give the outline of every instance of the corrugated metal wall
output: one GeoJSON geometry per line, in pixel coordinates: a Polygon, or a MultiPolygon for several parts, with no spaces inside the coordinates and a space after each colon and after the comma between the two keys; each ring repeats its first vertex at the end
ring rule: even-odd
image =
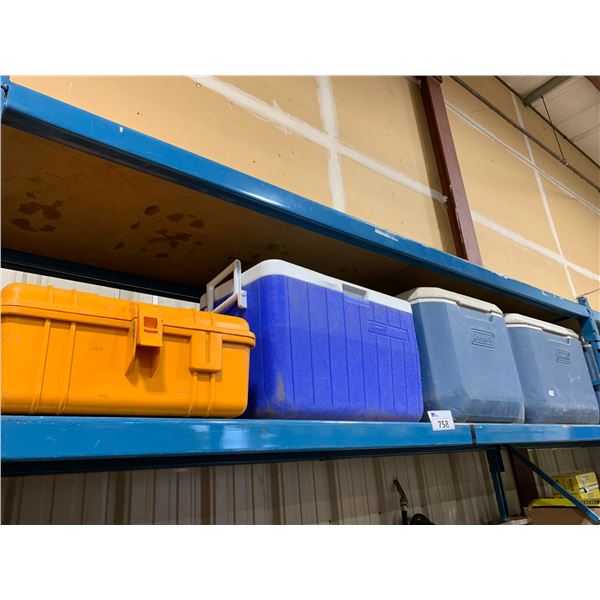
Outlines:
{"type": "MultiPolygon", "coordinates": [[[[391,524],[399,521],[399,501],[392,482],[397,477],[408,494],[411,513],[422,512],[439,524],[479,524],[497,522],[498,512],[485,456],[481,453],[447,454],[298,462],[257,465],[246,465],[2,478],[2,523],[53,524],[321,524],[391,524]]],[[[600,472],[600,448],[532,451],[532,458],[550,474],[592,470],[600,472]]],[[[187,307],[194,304],[46,277],[2,270],[2,285],[16,281],[72,288],[121,298],[187,307]]],[[[517,514],[519,509],[512,475],[507,471],[504,480],[511,514],[517,514]]],[[[541,495],[549,495],[550,490],[539,487],[541,495]]],[[[510,472],[507,457],[504,462],[510,472]]]]}
{"type": "MultiPolygon", "coordinates": [[[[397,477],[408,495],[411,513],[422,512],[438,524],[484,524],[497,522],[498,512],[484,453],[449,454],[229,466],[2,478],[2,524],[360,524],[393,524],[399,521],[399,499],[392,482],[397,477]]],[[[600,449],[534,450],[533,459],[549,473],[556,474],[600,469],[600,449]]],[[[504,479],[511,514],[518,514],[518,502],[511,473],[506,472],[504,479]]],[[[510,472],[509,463],[505,456],[505,464],[510,472]]]]}

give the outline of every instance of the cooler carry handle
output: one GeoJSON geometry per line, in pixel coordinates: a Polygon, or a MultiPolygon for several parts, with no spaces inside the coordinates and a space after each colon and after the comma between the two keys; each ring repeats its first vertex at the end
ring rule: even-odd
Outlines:
{"type": "Polygon", "coordinates": [[[342,286],[342,292],[348,295],[364,300],[366,300],[367,296],[368,290],[353,285],[345,282],[343,282],[341,288],[342,286]]]}
{"type": "Polygon", "coordinates": [[[206,296],[207,302],[206,310],[210,312],[221,313],[237,301],[237,304],[240,309],[247,309],[247,298],[246,291],[242,289],[241,282],[241,263],[237,258],[226,268],[208,283],[206,296]],[[230,274],[233,274],[233,294],[224,300],[222,303],[215,307],[215,287],[220,283],[230,274]]]}

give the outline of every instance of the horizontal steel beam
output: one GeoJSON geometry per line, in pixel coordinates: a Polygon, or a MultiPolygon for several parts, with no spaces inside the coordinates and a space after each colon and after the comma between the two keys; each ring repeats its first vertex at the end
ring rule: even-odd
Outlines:
{"type": "Polygon", "coordinates": [[[207,290],[184,285],[166,282],[115,271],[98,268],[74,262],[61,260],[13,250],[6,248],[2,248],[0,261],[3,268],[78,281],[95,285],[103,286],[194,302],[199,302],[200,297],[207,290]]]}
{"type": "Polygon", "coordinates": [[[454,430],[434,431],[429,423],[363,422],[283,420],[211,419],[45,416],[19,416],[3,415],[1,419],[1,447],[3,474],[32,471],[60,472],[61,467],[70,470],[111,470],[124,464],[138,466],[169,466],[191,464],[230,464],[355,456],[390,455],[402,453],[444,452],[484,449],[504,444],[535,446],[568,446],[600,444],[600,426],[457,424],[454,430]]]}
{"type": "Polygon", "coordinates": [[[476,442],[479,446],[509,444],[515,446],[526,447],[563,445],[567,446],[588,445],[600,445],[600,425],[532,424],[502,424],[487,423],[473,425],[476,442]]]}
{"type": "Polygon", "coordinates": [[[1,425],[3,475],[71,471],[112,470],[122,468],[154,468],[193,465],[254,463],[360,456],[369,456],[471,449],[473,442],[470,425],[461,424],[451,431],[435,432],[429,423],[352,422],[273,420],[93,417],[40,417],[3,415],[1,425]]]}
{"type": "Polygon", "coordinates": [[[530,105],[536,100],[541,97],[545,95],[559,86],[571,78],[570,76],[555,76],[546,82],[535,89],[524,97],[523,100],[525,104],[530,105]]]}

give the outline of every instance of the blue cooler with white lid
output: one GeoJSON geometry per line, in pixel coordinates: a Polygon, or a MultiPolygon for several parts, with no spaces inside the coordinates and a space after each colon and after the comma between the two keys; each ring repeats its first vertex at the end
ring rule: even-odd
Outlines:
{"type": "Polygon", "coordinates": [[[493,304],[439,288],[421,287],[399,295],[410,303],[412,307],[419,349],[425,410],[451,410],[454,420],[460,422],[522,423],[524,419],[524,398],[503,315],[499,308],[493,304]]]}
{"type": "Polygon", "coordinates": [[[586,424],[597,424],[600,418],[598,402],[592,384],[591,379],[578,335],[570,329],[521,315],[517,314],[507,314],[505,318],[525,398],[525,419],[527,423],[586,424]]]}
{"type": "Polygon", "coordinates": [[[266,260],[240,274],[239,260],[211,282],[202,301],[209,309],[244,318],[256,336],[256,346],[250,358],[249,405],[244,417],[259,418],[389,421],[420,421],[423,407],[418,353],[412,311],[407,302],[279,260],[266,260]],[[233,271],[234,279],[216,287],[223,277],[233,271]]]}

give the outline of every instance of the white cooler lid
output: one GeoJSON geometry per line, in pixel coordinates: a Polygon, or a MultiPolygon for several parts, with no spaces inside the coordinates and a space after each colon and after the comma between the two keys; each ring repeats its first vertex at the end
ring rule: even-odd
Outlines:
{"type": "MultiPolygon", "coordinates": [[[[247,285],[261,278],[272,275],[281,275],[337,291],[356,296],[369,301],[408,313],[413,313],[410,304],[405,300],[391,296],[316,272],[279,259],[270,259],[261,262],[248,270],[242,273],[242,286],[247,285]]],[[[230,294],[233,288],[232,280],[219,285],[215,290],[215,299],[219,300],[230,294]]],[[[204,294],[200,305],[204,305],[204,294]]]]}
{"type": "Polygon", "coordinates": [[[510,313],[505,315],[505,321],[508,327],[526,327],[539,329],[565,337],[570,337],[576,339],[580,339],[576,332],[570,329],[554,324],[515,313],[510,313]]]}
{"type": "Polygon", "coordinates": [[[406,300],[412,304],[422,302],[448,302],[483,312],[493,313],[502,316],[502,312],[496,305],[474,298],[439,288],[433,287],[420,287],[398,295],[398,297],[406,300]]]}

